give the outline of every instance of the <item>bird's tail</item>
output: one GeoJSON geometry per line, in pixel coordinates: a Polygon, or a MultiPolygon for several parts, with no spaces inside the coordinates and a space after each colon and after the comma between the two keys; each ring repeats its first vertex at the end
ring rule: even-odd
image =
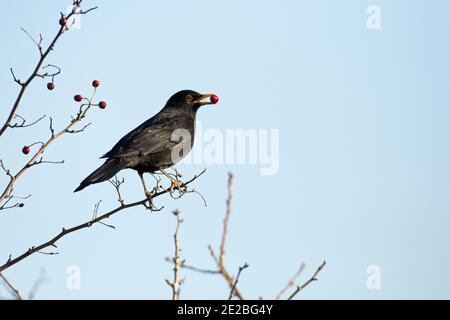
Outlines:
{"type": "Polygon", "coordinates": [[[126,167],[127,162],[122,159],[118,158],[113,158],[105,161],[105,163],[93,172],[80,183],[79,187],[74,190],[74,192],[78,192],[91,184],[102,182],[107,180],[111,178],[121,170],[126,167]]]}

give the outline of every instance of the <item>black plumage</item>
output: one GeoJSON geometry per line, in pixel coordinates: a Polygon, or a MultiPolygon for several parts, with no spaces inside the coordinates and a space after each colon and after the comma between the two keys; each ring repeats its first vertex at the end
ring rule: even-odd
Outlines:
{"type": "MultiPolygon", "coordinates": [[[[150,173],[170,167],[187,155],[194,142],[195,120],[197,111],[200,106],[213,103],[203,100],[214,95],[210,94],[203,94],[190,90],[184,90],[178,92],[171,97],[161,111],[121,138],[111,150],[101,157],[108,160],[81,182],[79,187],[74,192],[79,191],[92,184],[102,182],[111,178],[121,170],[128,168],[136,170],[142,179],[142,175],[145,171],[150,173]]],[[[144,188],[147,194],[145,183],[144,188]]]]}

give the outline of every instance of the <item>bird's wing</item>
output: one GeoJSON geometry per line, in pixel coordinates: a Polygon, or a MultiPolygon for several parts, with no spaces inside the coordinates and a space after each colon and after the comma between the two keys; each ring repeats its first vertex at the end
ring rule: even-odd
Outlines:
{"type": "Polygon", "coordinates": [[[142,156],[167,150],[170,150],[180,142],[175,140],[172,137],[174,130],[185,127],[185,120],[180,117],[155,117],[148,120],[135,129],[130,132],[122,138],[119,141],[110,151],[105,154],[102,158],[116,158],[132,156],[142,156]]]}

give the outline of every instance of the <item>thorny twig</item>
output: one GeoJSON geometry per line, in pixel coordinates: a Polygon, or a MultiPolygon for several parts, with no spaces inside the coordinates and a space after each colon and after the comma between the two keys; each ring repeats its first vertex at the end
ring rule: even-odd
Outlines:
{"type": "MultiPolygon", "coordinates": [[[[0,273],[30,256],[41,251],[43,249],[50,247],[56,248],[56,243],[62,238],[74,232],[87,228],[91,227],[92,225],[104,220],[121,211],[132,207],[141,206],[139,205],[145,206],[148,200],[146,197],[145,199],[138,201],[126,204],[122,204],[114,209],[107,212],[102,215],[73,227],[67,229],[62,227],[62,230],[51,239],[39,245],[31,247],[26,251],[20,255],[14,258],[10,256],[4,264],[0,266],[0,273]]],[[[199,174],[196,175],[184,184],[187,185],[191,183],[202,175],[206,171],[204,170],[199,174]]],[[[169,188],[163,189],[152,196],[157,197],[165,194],[169,192],[169,188]]]]}
{"type": "Polygon", "coordinates": [[[179,300],[180,292],[180,287],[184,281],[180,277],[180,270],[182,265],[181,256],[180,254],[181,250],[179,242],[179,233],[180,227],[184,220],[181,218],[179,209],[175,209],[173,212],[177,220],[176,228],[173,236],[175,249],[174,253],[174,257],[172,259],[174,265],[173,270],[174,273],[172,282],[166,279],[166,283],[171,287],[172,291],[172,300],[179,300]]]}

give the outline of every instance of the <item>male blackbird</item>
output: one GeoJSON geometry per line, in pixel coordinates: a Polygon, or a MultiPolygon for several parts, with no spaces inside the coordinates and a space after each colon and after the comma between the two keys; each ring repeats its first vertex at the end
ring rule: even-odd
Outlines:
{"type": "Polygon", "coordinates": [[[122,169],[129,168],[137,171],[143,184],[146,196],[150,199],[150,194],[147,190],[143,178],[143,172],[152,173],[159,170],[171,180],[173,186],[177,182],[163,170],[170,167],[187,155],[194,142],[195,119],[197,111],[201,106],[216,103],[218,98],[212,94],[203,94],[190,90],[184,90],[176,93],[169,99],[161,111],[121,138],[111,150],[100,158],[108,158],[103,165],[86,177],[74,191],[79,191],[92,184],[102,182],[110,179],[122,169]],[[213,96],[212,101],[201,101],[213,96]]]}

